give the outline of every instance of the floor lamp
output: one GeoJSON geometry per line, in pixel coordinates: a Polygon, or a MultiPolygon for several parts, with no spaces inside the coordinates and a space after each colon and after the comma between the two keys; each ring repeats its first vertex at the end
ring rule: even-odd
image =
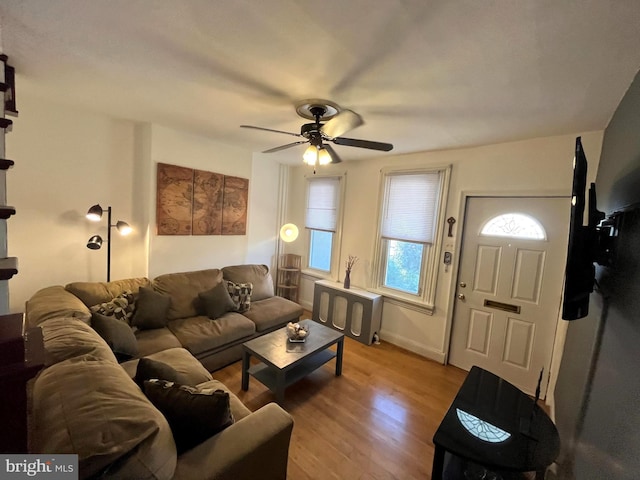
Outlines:
{"type": "MultiPolygon", "coordinates": [[[[118,220],[116,224],[112,224],[112,208],[110,205],[105,211],[98,203],[89,209],[86,215],[87,218],[92,221],[100,221],[104,212],[106,211],[108,215],[107,242],[107,282],[110,281],[111,234],[111,230],[114,226],[121,235],[128,235],[133,230],[126,222],[118,220]]],[[[88,241],[87,248],[94,250],[97,250],[101,248],[103,241],[102,237],[99,235],[93,235],[88,241]]]]}

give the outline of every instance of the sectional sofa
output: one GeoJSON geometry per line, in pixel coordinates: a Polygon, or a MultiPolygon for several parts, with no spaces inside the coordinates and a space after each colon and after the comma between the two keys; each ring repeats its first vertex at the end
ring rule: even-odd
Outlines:
{"type": "Polygon", "coordinates": [[[46,366],[31,385],[30,450],[35,453],[78,453],[80,477],[159,479],[183,478],[216,479],[285,478],[290,437],[293,426],[292,418],[278,405],[271,403],[252,413],[221,383],[213,379],[210,372],[241,358],[241,343],[298,319],[303,311],[299,305],[274,295],[271,275],[265,265],[239,265],[222,268],[162,275],[153,279],[137,278],[107,282],[77,282],[62,286],[47,287],[35,293],[25,306],[28,325],[42,327],[46,354],[46,366]],[[227,396],[232,424],[188,449],[180,449],[170,418],[145,396],[145,385],[135,381],[142,358],[159,362],[181,377],[179,383],[193,386],[195,390],[227,396]],[[119,330],[124,324],[131,332],[124,343],[108,329],[97,328],[99,321],[125,315],[115,322],[119,330]],[[218,295],[222,285],[229,294],[223,302],[218,295]]]}

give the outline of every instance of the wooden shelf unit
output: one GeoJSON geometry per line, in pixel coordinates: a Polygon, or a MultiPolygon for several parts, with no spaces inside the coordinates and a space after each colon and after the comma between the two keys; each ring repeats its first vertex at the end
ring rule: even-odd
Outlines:
{"type": "Polygon", "coordinates": [[[0,258],[0,280],[7,280],[11,278],[18,273],[18,261],[17,257],[9,257],[5,258],[0,258]]]}
{"type": "Polygon", "coordinates": [[[8,218],[16,213],[16,211],[15,207],[9,206],[0,206],[0,219],[8,219],[8,218]]]}
{"type": "Polygon", "coordinates": [[[281,254],[279,258],[277,274],[277,295],[293,301],[297,303],[300,283],[301,265],[301,256],[294,254],[281,254]]]}
{"type": "MultiPolygon", "coordinates": [[[[4,54],[0,54],[0,67],[3,68],[4,75],[0,77],[3,81],[0,84],[0,92],[4,93],[0,96],[3,100],[0,118],[0,129],[5,129],[0,134],[5,134],[10,131],[13,124],[12,120],[3,117],[8,114],[17,116],[17,111],[15,107],[15,72],[13,68],[7,64],[8,57],[4,54]]],[[[4,245],[3,251],[0,254],[0,280],[8,280],[18,273],[18,261],[16,257],[1,258],[7,255],[6,245],[7,243],[5,236],[0,243],[4,245]]],[[[0,150],[0,170],[7,170],[13,167],[15,161],[5,158],[4,144],[0,150]]],[[[17,212],[14,206],[0,205],[0,220],[6,220],[17,212]]],[[[5,190],[2,196],[6,196],[6,179],[4,179],[5,184],[1,187],[5,190]]],[[[6,288],[1,294],[8,295],[6,288]]]]}
{"type": "Polygon", "coordinates": [[[8,159],[0,158],[0,170],[7,170],[10,168],[12,168],[15,162],[12,160],[8,159]]]}

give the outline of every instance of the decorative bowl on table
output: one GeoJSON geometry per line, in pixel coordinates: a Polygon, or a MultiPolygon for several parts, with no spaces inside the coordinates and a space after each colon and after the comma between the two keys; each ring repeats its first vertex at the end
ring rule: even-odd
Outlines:
{"type": "Polygon", "coordinates": [[[287,337],[290,342],[299,343],[305,342],[309,334],[309,327],[300,325],[301,324],[289,322],[286,328],[287,337]]]}

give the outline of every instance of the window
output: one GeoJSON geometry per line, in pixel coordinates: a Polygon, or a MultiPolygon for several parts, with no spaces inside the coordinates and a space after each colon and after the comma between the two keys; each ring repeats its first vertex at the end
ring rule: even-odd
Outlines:
{"type": "Polygon", "coordinates": [[[495,217],[486,222],[481,231],[481,235],[492,236],[514,237],[516,238],[538,240],[546,240],[546,234],[544,229],[540,223],[534,218],[524,214],[516,213],[507,213],[495,217]]]}
{"type": "Polygon", "coordinates": [[[395,171],[383,172],[378,247],[376,258],[377,284],[380,289],[389,291],[390,295],[427,304],[433,306],[435,295],[436,253],[444,216],[439,207],[444,204],[449,169],[403,172],[395,171]]]}
{"type": "Polygon", "coordinates": [[[308,268],[328,272],[332,271],[334,245],[338,222],[339,199],[340,189],[340,177],[314,177],[308,179],[307,194],[307,204],[305,220],[305,226],[309,231],[309,258],[308,268]]]}

